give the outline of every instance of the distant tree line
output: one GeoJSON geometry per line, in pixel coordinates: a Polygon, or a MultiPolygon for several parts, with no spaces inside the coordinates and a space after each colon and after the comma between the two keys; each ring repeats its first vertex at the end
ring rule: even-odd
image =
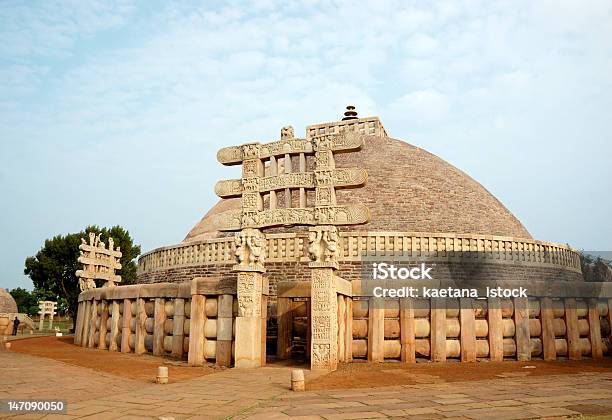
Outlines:
{"type": "Polygon", "coordinates": [[[38,302],[47,300],[58,302],[58,313],[62,314],[67,312],[67,302],[65,299],[61,298],[49,291],[41,289],[35,289],[31,292],[23,288],[19,287],[8,291],[15,300],[18,308],[18,313],[24,313],[30,316],[34,316],[38,314],[39,309],[38,302]]]}

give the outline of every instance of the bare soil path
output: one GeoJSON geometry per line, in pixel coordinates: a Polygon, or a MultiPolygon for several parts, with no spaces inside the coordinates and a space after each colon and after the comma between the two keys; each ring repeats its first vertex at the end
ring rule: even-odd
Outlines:
{"type": "Polygon", "coordinates": [[[165,365],[169,367],[169,376],[172,382],[177,382],[203,376],[220,370],[213,366],[199,367],[188,367],[186,362],[144,355],[140,356],[79,347],[73,344],[73,337],[63,337],[47,336],[22,339],[12,341],[12,351],[55,360],[71,365],[92,369],[96,371],[131,379],[140,380],[146,382],[153,382],[158,366],[165,365]]]}

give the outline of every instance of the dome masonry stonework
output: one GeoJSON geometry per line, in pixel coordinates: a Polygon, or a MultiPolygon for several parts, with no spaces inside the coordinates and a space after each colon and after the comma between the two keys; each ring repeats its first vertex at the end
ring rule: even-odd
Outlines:
{"type": "MultiPolygon", "coordinates": [[[[493,268],[480,275],[498,279],[556,276],[561,279],[576,280],[581,275],[576,253],[566,246],[533,239],[527,229],[500,201],[469,175],[433,154],[401,140],[391,138],[378,117],[359,117],[354,106],[349,105],[340,120],[306,126],[305,140],[356,132],[362,140],[362,147],[349,153],[335,153],[335,168],[340,169],[358,168],[367,171],[365,183],[359,187],[336,189],[335,198],[339,205],[359,204],[368,208],[370,216],[365,224],[339,226],[339,258],[342,263],[341,274],[348,279],[358,279],[364,255],[380,252],[436,252],[457,249],[492,253],[508,252],[504,259],[516,260],[518,271],[512,272],[507,267],[491,262],[493,268]],[[519,250],[547,253],[558,257],[562,264],[543,264],[534,260],[537,270],[528,270],[515,252],[519,250]]],[[[243,198],[230,196],[217,202],[188,233],[182,243],[152,250],[139,258],[138,281],[142,283],[175,282],[187,281],[197,275],[229,273],[234,262],[235,246],[232,233],[222,229],[228,214],[240,212],[243,198]]],[[[303,266],[308,257],[308,226],[281,226],[265,227],[268,273],[272,303],[277,281],[306,280],[303,266]]],[[[302,161],[298,153],[263,162],[263,180],[277,173],[286,174],[313,170],[314,160],[307,158],[302,161]]],[[[286,192],[280,191],[273,196],[275,208],[301,208],[305,204],[310,207],[315,199],[313,190],[290,194],[291,203],[285,203],[286,192]]],[[[290,125],[280,130],[281,141],[292,141],[295,132],[290,125]]],[[[263,193],[262,198],[263,209],[270,207],[270,195],[263,193]]],[[[223,188],[242,188],[226,182],[223,188]]]]}
{"type": "MultiPolygon", "coordinates": [[[[526,239],[531,239],[529,232],[509,210],[480,184],[465,173],[429,152],[400,140],[378,136],[365,136],[365,146],[361,151],[349,154],[339,154],[336,161],[338,167],[362,166],[368,173],[368,180],[364,188],[339,190],[337,194],[338,202],[359,202],[368,206],[372,216],[368,224],[345,228],[344,230],[374,230],[494,235],[526,239]]],[[[185,238],[185,242],[196,241],[223,236],[214,224],[215,215],[240,206],[240,199],[225,199],[219,201],[192,229],[185,238]]]]}
{"type": "MultiPolygon", "coordinates": [[[[385,231],[492,235],[525,239],[531,239],[531,235],[516,217],[497,199],[480,184],[468,175],[435,155],[401,140],[389,138],[378,117],[359,119],[354,106],[348,105],[340,122],[315,125],[307,128],[307,136],[327,132],[334,132],[341,127],[356,127],[364,137],[364,148],[354,153],[337,154],[336,167],[363,167],[367,172],[368,176],[365,188],[343,189],[337,192],[338,203],[363,203],[369,208],[372,216],[369,223],[343,229],[361,231],[385,231]]],[[[219,215],[231,209],[240,209],[241,198],[220,199],[187,234],[184,242],[191,242],[225,236],[215,222],[219,215]]],[[[294,155],[291,166],[295,168],[299,163],[294,155]]],[[[286,126],[281,131],[281,138],[285,138],[286,126]]]]}
{"type": "Polygon", "coordinates": [[[10,314],[18,312],[17,307],[16,301],[14,299],[6,289],[0,288],[0,313],[10,313],[10,314]]]}

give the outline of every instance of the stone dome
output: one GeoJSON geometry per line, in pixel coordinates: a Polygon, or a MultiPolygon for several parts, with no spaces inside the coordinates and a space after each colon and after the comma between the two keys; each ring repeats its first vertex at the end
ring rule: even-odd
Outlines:
{"type": "MultiPolygon", "coordinates": [[[[365,136],[365,147],[358,153],[336,154],[336,167],[360,166],[368,170],[368,181],[364,188],[338,190],[337,195],[338,204],[361,203],[370,207],[371,221],[364,225],[341,227],[341,230],[372,231],[385,231],[493,235],[525,239],[532,239],[531,235],[516,217],[498,200],[480,184],[465,173],[431,153],[402,141],[383,136],[365,136]]],[[[221,200],[195,225],[185,238],[186,243],[227,235],[217,230],[216,216],[229,209],[240,208],[240,198],[221,200]]]]}
{"type": "Polygon", "coordinates": [[[0,313],[17,313],[18,311],[16,302],[7,290],[0,288],[0,313]]]}

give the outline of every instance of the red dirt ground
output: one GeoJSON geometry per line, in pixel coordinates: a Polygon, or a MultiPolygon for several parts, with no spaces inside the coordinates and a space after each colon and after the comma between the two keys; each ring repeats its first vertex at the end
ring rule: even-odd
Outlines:
{"type": "Polygon", "coordinates": [[[97,371],[122,377],[150,382],[154,381],[158,366],[163,365],[168,366],[170,382],[177,382],[213,373],[219,370],[213,366],[195,367],[187,367],[187,362],[144,355],[136,355],[84,348],[73,344],[73,337],[63,337],[47,336],[30,338],[12,341],[11,351],[57,360],[68,364],[92,369],[97,371]]]}
{"type": "Polygon", "coordinates": [[[315,379],[306,385],[309,390],[360,388],[428,383],[467,381],[474,381],[510,377],[559,375],[592,372],[612,372],[612,359],[606,358],[600,361],[589,359],[578,361],[560,360],[547,362],[540,360],[535,360],[527,362],[507,361],[501,362],[491,362],[485,361],[473,363],[461,363],[457,362],[435,363],[426,362],[413,364],[391,363],[380,364],[372,363],[362,363],[340,364],[337,371],[315,379]]]}
{"type": "MultiPolygon", "coordinates": [[[[442,364],[425,362],[413,364],[389,363],[380,364],[359,362],[348,364],[340,364],[337,371],[308,381],[307,390],[360,388],[445,382],[474,381],[508,377],[557,375],[590,372],[612,372],[612,359],[607,358],[596,362],[590,359],[579,361],[560,360],[552,362],[537,360],[526,362],[518,362],[514,361],[465,363],[449,362],[442,364]]],[[[171,382],[177,382],[213,373],[220,370],[213,365],[202,367],[188,367],[185,361],[178,361],[145,355],[141,356],[83,348],[73,344],[73,337],[51,337],[47,336],[12,341],[12,351],[43,357],[117,376],[150,382],[154,380],[158,365],[168,365],[171,382]]],[[[292,365],[289,361],[273,363],[279,365],[292,365]]]]}

